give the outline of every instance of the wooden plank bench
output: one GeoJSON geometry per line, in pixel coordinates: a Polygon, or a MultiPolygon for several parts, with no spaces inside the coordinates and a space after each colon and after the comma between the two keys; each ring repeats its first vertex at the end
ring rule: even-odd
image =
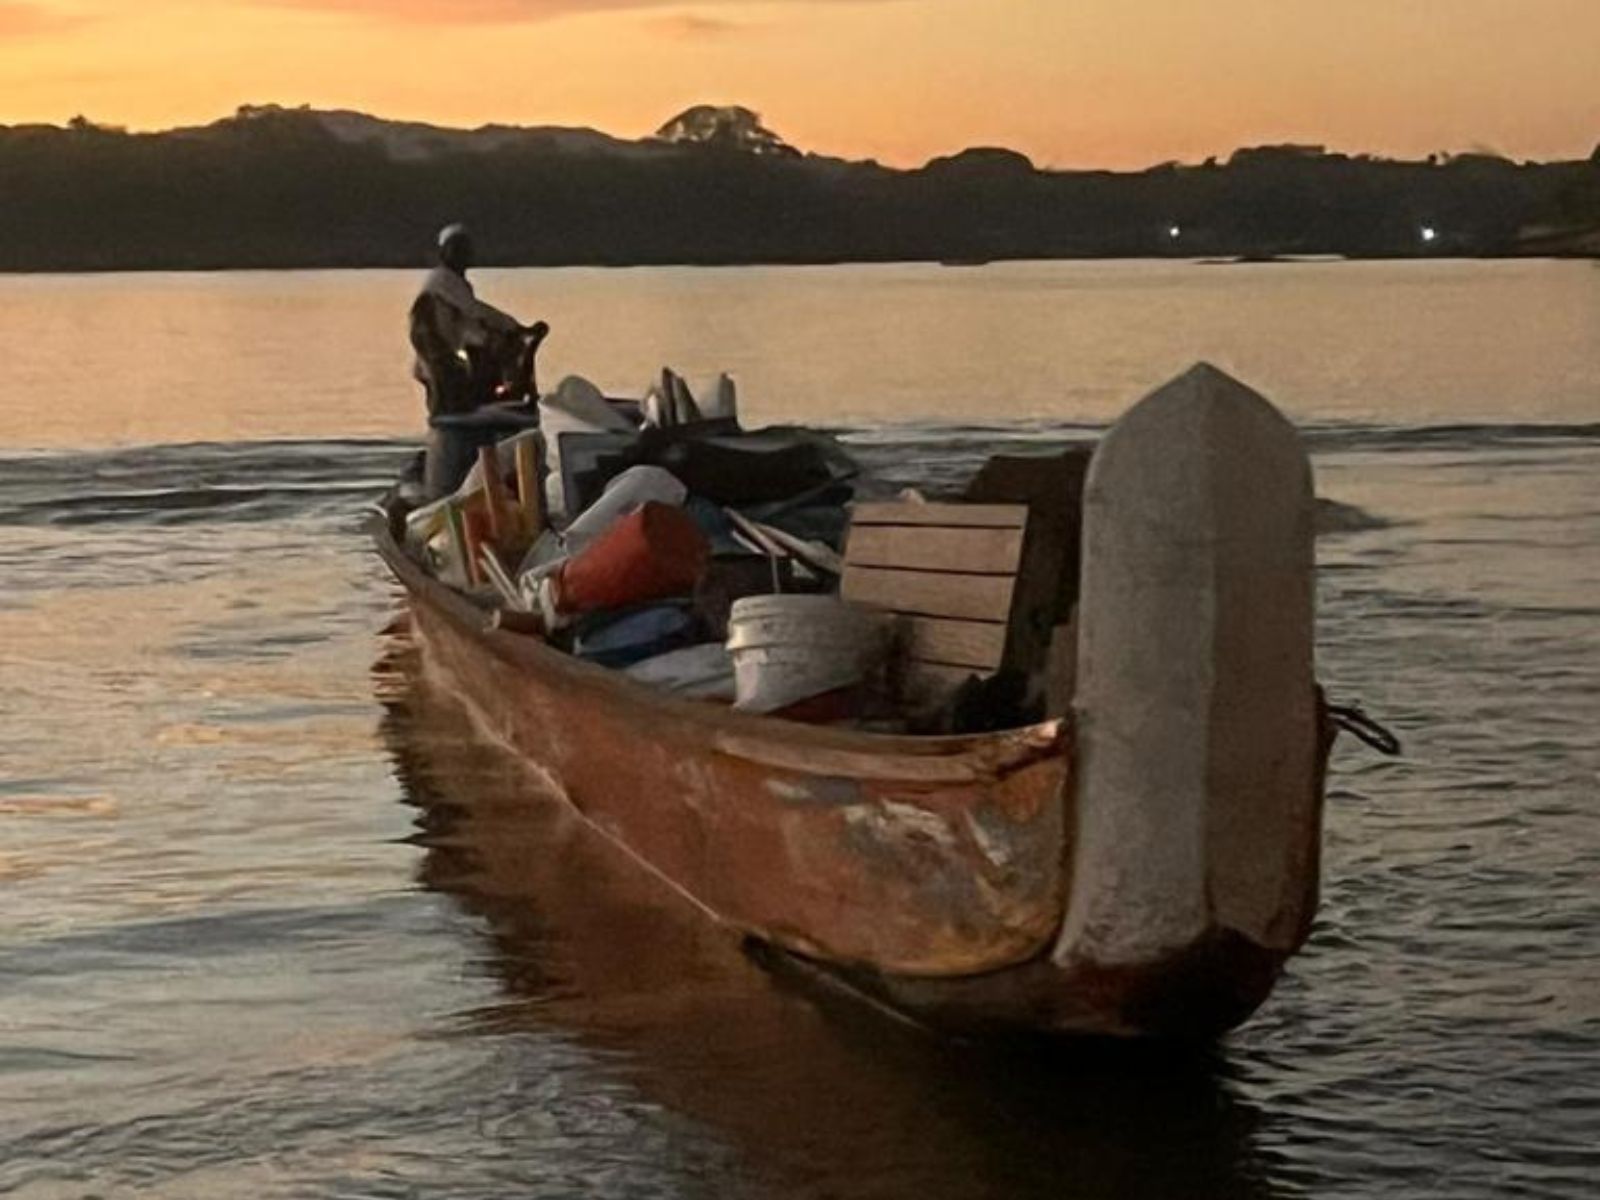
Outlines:
{"type": "Polygon", "coordinates": [[[884,502],[856,505],[846,546],[841,594],[845,600],[881,609],[899,617],[903,663],[902,696],[914,704],[936,702],[974,675],[988,677],[1008,669],[1027,674],[1042,666],[1059,586],[1059,549],[1033,529],[1027,505],[884,502]]]}

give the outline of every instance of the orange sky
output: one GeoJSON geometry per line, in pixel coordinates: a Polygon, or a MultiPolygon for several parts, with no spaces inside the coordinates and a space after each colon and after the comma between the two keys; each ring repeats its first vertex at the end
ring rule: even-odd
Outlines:
{"type": "Polygon", "coordinates": [[[1244,144],[1290,140],[1408,156],[1478,147],[1534,158],[1587,156],[1600,137],[1600,0],[690,0],[0,0],[0,123],[62,121],[80,112],[100,121],[147,129],[210,121],[247,102],[308,103],[448,124],[574,124],[640,137],[692,102],[741,103],[757,109],[780,134],[805,149],[908,165],[969,145],[1011,145],[1049,166],[1138,166],[1168,159],[1197,160],[1244,144]]]}

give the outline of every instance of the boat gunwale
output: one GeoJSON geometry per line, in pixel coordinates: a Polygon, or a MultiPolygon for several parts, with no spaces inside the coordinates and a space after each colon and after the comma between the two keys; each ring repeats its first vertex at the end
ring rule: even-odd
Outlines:
{"type": "Polygon", "coordinates": [[[667,693],[613,669],[582,661],[529,636],[489,627],[490,612],[424,571],[394,537],[383,520],[375,517],[370,530],[381,556],[411,596],[429,605],[497,657],[563,680],[609,702],[649,711],[706,729],[708,748],[782,767],[795,751],[835,752],[839,759],[831,770],[820,760],[812,773],[957,783],[1004,775],[1038,761],[1069,754],[1072,722],[1064,716],[1006,730],[980,733],[919,736],[817,726],[764,715],[744,713],[667,693]],[[905,764],[900,770],[893,768],[896,758],[905,764]]]}

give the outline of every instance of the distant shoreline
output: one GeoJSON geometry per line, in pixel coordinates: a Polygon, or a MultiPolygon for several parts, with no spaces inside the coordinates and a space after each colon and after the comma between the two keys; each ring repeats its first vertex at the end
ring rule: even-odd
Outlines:
{"type": "Polygon", "coordinates": [[[1522,163],[1483,153],[1398,161],[1304,145],[1253,146],[1197,165],[1167,163],[1139,171],[1045,170],[1010,149],[973,147],[908,170],[807,154],[781,141],[745,110],[690,110],[654,138],[631,142],[592,131],[503,127],[455,131],[347,113],[267,106],[199,128],[138,135],[93,125],[0,127],[0,272],[40,272],[406,268],[425,260],[439,227],[460,220],[475,230],[483,262],[509,266],[726,266],[1155,259],[1191,260],[1335,255],[1352,260],[1600,256],[1600,155],[1570,162],[1522,163]]]}
{"type": "MultiPolygon", "coordinates": [[[[994,266],[1059,263],[1159,263],[1211,267],[1266,266],[1333,266],[1366,263],[1562,262],[1600,262],[1600,253],[1577,253],[1539,253],[1403,255],[1288,255],[1268,257],[1248,256],[1097,255],[1022,256],[973,262],[953,262],[924,258],[866,258],[815,260],[759,259],[736,261],[686,261],[604,262],[600,261],[536,262],[483,261],[478,270],[602,270],[794,268],[897,266],[930,266],[958,272],[994,266]]],[[[180,274],[210,275],[239,273],[285,274],[306,272],[425,271],[432,265],[428,260],[407,263],[381,262],[312,262],[277,264],[174,264],[0,268],[0,277],[180,274]]]]}

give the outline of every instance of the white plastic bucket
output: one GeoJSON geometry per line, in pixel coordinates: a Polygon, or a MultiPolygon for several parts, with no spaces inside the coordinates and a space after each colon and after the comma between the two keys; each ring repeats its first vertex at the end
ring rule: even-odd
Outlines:
{"type": "Polygon", "coordinates": [[[861,683],[881,658],[884,644],[882,618],[828,595],[765,595],[742,598],[733,603],[726,646],[734,661],[736,688],[735,707],[746,712],[770,712],[827,692],[861,683]]]}

